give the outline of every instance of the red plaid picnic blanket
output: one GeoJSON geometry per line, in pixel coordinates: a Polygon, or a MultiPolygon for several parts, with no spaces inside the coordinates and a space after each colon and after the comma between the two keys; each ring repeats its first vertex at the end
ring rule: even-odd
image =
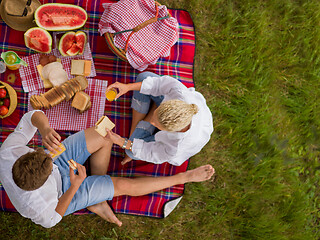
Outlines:
{"type": "MultiPolygon", "coordinates": [[[[156,63],[160,57],[165,57],[169,56],[171,47],[178,41],[178,21],[173,17],[157,21],[134,33],[130,39],[126,56],[132,67],[141,71],[145,70],[148,66],[156,63]]],[[[113,33],[131,29],[156,16],[155,0],[120,0],[119,2],[111,4],[103,4],[105,10],[99,23],[99,30],[101,34],[108,32],[113,33]]],[[[114,43],[117,48],[125,49],[126,42],[131,32],[114,35],[114,43]]],[[[163,5],[159,7],[159,18],[167,16],[167,7],[163,5]]]]}
{"type": "MultiPolygon", "coordinates": [[[[112,53],[107,46],[104,37],[100,37],[97,27],[104,10],[102,3],[113,3],[116,1],[106,0],[89,0],[77,2],[77,4],[84,8],[88,14],[88,20],[85,27],[89,32],[89,42],[96,69],[97,78],[103,80],[107,80],[109,84],[118,81],[124,83],[130,83],[135,81],[136,77],[139,72],[128,63],[121,60],[112,53]]],[[[147,70],[160,75],[169,75],[179,80],[188,87],[194,87],[193,76],[193,67],[195,48],[195,36],[193,23],[189,13],[183,10],[168,9],[169,13],[179,22],[179,41],[171,48],[169,57],[163,58],[162,56],[155,65],[150,65],[147,70]]],[[[155,217],[162,218],[165,216],[164,211],[166,205],[182,196],[184,191],[184,185],[178,185],[149,195],[138,197],[130,197],[124,196],[115,198],[108,203],[116,213],[121,213],[155,217]]],[[[114,145],[112,152],[108,173],[113,176],[124,176],[129,177],[142,176],[166,176],[186,171],[189,161],[186,161],[182,166],[176,167],[166,163],[159,165],[150,164],[146,162],[138,161],[133,161],[123,167],[120,163],[124,156],[124,151],[120,148],[114,145]]],[[[10,76],[15,76],[15,82],[10,84],[17,91],[18,99],[18,106],[14,113],[9,117],[4,119],[0,119],[0,143],[2,143],[13,130],[18,123],[22,116],[28,109],[28,94],[23,91],[19,71],[15,71],[7,70],[4,74],[0,74],[0,81],[8,82],[10,76]]],[[[128,137],[131,124],[131,93],[123,96],[116,101],[110,102],[106,101],[104,113],[116,124],[114,131],[123,137],[128,137]]],[[[24,47],[23,32],[16,31],[8,27],[4,22],[0,20],[0,51],[14,50],[21,56],[29,56],[35,53],[24,47]]],[[[15,211],[6,194],[2,186],[0,186],[0,210],[7,211],[15,211]]],[[[42,145],[40,135],[36,134],[29,144],[30,147],[37,147],[42,145]]],[[[63,139],[73,133],[69,131],[58,131],[63,139]]],[[[75,2],[71,0],[64,0],[64,3],[74,4],[75,2]]],[[[46,4],[46,0],[40,2],[46,4]]]]}
{"type": "MultiPolygon", "coordinates": [[[[51,127],[58,130],[79,131],[90,127],[94,125],[98,121],[100,117],[104,115],[104,111],[106,98],[105,94],[107,86],[107,81],[104,81],[96,79],[88,79],[88,87],[84,90],[90,97],[91,101],[91,105],[90,109],[81,114],[75,108],[71,107],[71,101],[65,101],[47,110],[43,110],[48,118],[51,127]]],[[[33,109],[30,103],[30,97],[33,95],[39,95],[45,92],[45,89],[39,89],[28,93],[28,111],[33,110],[33,109]]]]}
{"type": "MultiPolygon", "coordinates": [[[[40,64],[39,61],[40,54],[33,54],[26,57],[21,58],[29,65],[26,67],[20,67],[19,70],[23,88],[24,92],[28,92],[44,88],[43,82],[40,77],[39,73],[36,66],[40,64]]],[[[96,72],[89,44],[87,42],[83,55],[73,56],[68,57],[62,56],[59,52],[57,48],[52,50],[53,55],[54,55],[61,59],[61,63],[64,69],[68,75],[68,79],[75,77],[70,74],[71,65],[71,59],[83,59],[92,61],[91,68],[91,72],[88,77],[96,77],[96,72]]]]}

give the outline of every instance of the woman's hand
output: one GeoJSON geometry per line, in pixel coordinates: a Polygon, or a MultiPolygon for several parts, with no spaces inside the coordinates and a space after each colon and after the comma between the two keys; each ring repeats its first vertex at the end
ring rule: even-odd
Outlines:
{"type": "Polygon", "coordinates": [[[39,130],[42,137],[42,141],[44,146],[51,152],[56,153],[56,150],[60,149],[58,147],[60,144],[61,137],[60,136],[53,128],[48,127],[44,129],[40,131],[41,130],[39,130]]]}
{"type": "Polygon", "coordinates": [[[75,174],[73,169],[70,167],[69,166],[70,179],[71,185],[77,188],[79,188],[82,182],[83,182],[87,175],[86,174],[86,170],[85,166],[82,165],[78,163],[76,163],[78,172],[78,175],[75,174]]]}
{"type": "Polygon", "coordinates": [[[112,84],[107,87],[107,91],[111,89],[112,88],[118,89],[117,90],[118,92],[115,99],[119,99],[118,98],[126,93],[131,90],[128,84],[124,84],[119,82],[116,82],[112,84]]]}
{"type": "Polygon", "coordinates": [[[123,146],[125,139],[123,138],[119,135],[106,128],[107,133],[108,133],[106,137],[110,139],[114,144],[116,144],[121,147],[123,146]]]}

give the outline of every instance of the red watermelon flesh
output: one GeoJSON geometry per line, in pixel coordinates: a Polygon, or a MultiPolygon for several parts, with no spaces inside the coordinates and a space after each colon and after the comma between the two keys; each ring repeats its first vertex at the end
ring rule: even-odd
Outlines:
{"type": "Polygon", "coordinates": [[[42,53],[49,53],[51,52],[52,38],[50,34],[45,30],[40,28],[34,27],[36,28],[30,28],[29,30],[25,32],[24,37],[25,45],[29,48],[42,53]]]}
{"type": "Polygon", "coordinates": [[[81,31],[77,31],[79,32],[76,32],[75,39],[76,37],[76,44],[79,49],[79,54],[83,54],[84,49],[86,42],[86,38],[87,38],[85,33],[81,31]]]}
{"type": "Polygon", "coordinates": [[[73,30],[82,27],[85,23],[87,19],[87,15],[86,11],[82,8],[78,6],[70,4],[49,3],[42,5],[36,10],[35,14],[35,18],[36,24],[40,27],[50,31],[67,30],[73,30]]]}

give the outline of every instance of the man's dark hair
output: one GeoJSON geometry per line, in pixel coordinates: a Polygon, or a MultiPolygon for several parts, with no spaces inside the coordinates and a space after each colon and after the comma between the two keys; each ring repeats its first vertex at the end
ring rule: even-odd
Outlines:
{"type": "Polygon", "coordinates": [[[24,190],[29,191],[35,190],[41,187],[45,182],[48,178],[51,173],[52,169],[52,158],[47,154],[45,152],[41,147],[35,151],[22,155],[14,164],[12,170],[13,179],[17,186],[24,190]]]}

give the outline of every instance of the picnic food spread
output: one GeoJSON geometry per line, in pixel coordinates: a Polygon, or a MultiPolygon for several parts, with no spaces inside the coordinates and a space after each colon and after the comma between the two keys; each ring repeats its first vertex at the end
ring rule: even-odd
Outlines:
{"type": "MultiPolygon", "coordinates": [[[[88,54],[84,55],[85,49],[88,48],[87,41],[87,33],[80,31],[75,32],[70,30],[78,29],[84,25],[88,17],[86,11],[81,7],[70,4],[48,3],[35,8],[34,18],[38,27],[32,27],[26,30],[24,34],[24,40],[26,47],[42,54],[38,58],[39,65],[34,66],[34,61],[29,68],[36,68],[45,89],[49,89],[46,93],[34,94],[30,96],[30,103],[33,109],[49,109],[64,101],[70,101],[70,105],[74,108],[78,110],[79,114],[82,114],[92,106],[90,95],[83,91],[88,87],[88,81],[86,77],[96,73],[92,71],[93,64],[91,54],[90,55],[91,59],[61,59],[61,57],[73,57],[79,55],[88,56],[88,54]],[[52,50],[53,41],[51,34],[47,31],[68,31],[66,32],[59,32],[60,36],[59,40],[56,44],[57,49],[62,56],[57,58],[57,52],[52,50]],[[71,69],[66,68],[66,64],[71,65],[71,69]],[[76,77],[69,79],[71,75],[76,77]]],[[[8,51],[1,54],[7,67],[13,70],[18,69],[21,65],[28,66],[28,64],[23,60],[13,51],[8,51]]],[[[3,106],[2,115],[7,116],[6,106],[3,106]]],[[[11,78],[16,78],[13,74],[11,78]]],[[[31,69],[27,71],[35,71],[31,69]]]]}

